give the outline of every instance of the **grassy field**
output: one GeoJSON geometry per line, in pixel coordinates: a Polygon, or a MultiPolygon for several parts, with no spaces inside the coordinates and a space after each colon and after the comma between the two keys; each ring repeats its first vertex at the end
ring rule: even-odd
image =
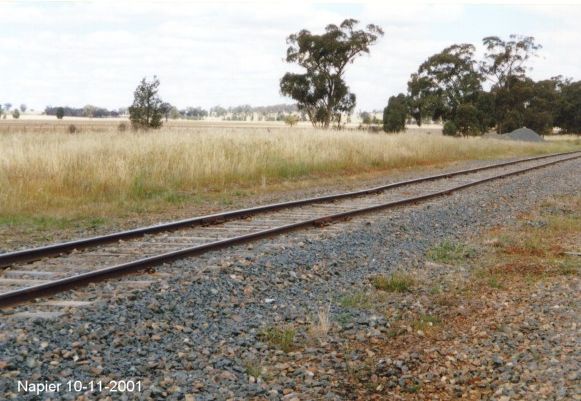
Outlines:
{"type": "Polygon", "coordinates": [[[188,130],[171,126],[158,131],[142,133],[106,131],[76,134],[16,132],[0,134],[0,225],[18,224],[28,221],[45,222],[57,218],[82,218],[97,222],[103,218],[118,216],[130,211],[147,211],[196,201],[212,194],[228,194],[256,189],[267,190],[271,185],[308,179],[382,171],[413,166],[428,166],[469,159],[491,159],[581,149],[579,140],[536,144],[466,138],[449,138],[436,135],[408,134],[391,135],[356,132],[317,131],[310,129],[200,127],[188,130]]]}

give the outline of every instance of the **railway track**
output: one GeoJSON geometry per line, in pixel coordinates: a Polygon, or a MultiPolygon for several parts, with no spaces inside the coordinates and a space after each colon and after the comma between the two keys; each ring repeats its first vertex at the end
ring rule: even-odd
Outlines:
{"type": "MultiPolygon", "coordinates": [[[[302,228],[323,226],[362,214],[411,204],[446,195],[473,186],[534,170],[581,157],[581,152],[569,152],[493,164],[486,166],[403,181],[357,191],[274,204],[204,216],[96,237],[42,247],[0,254],[0,307],[6,307],[98,281],[153,267],[177,259],[277,235],[302,228]]],[[[128,281],[127,285],[139,286],[140,281],[128,281]]],[[[67,306],[67,301],[61,301],[61,305],[67,306]]]]}

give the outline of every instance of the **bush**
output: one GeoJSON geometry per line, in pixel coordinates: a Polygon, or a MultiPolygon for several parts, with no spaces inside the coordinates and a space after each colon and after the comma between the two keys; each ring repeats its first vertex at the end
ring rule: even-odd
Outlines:
{"type": "Polygon", "coordinates": [[[290,126],[291,128],[299,122],[299,117],[295,115],[289,115],[284,118],[285,125],[286,124],[290,126]]]}
{"type": "Polygon", "coordinates": [[[121,123],[117,126],[117,131],[121,133],[126,131],[127,129],[127,124],[123,122],[121,123]]]}
{"type": "Polygon", "coordinates": [[[80,132],[79,131],[78,127],[73,124],[70,124],[68,127],[68,131],[70,134],[74,134],[78,132],[80,132]]]}
{"type": "Polygon", "coordinates": [[[456,113],[455,122],[459,132],[463,135],[477,135],[481,134],[480,122],[478,118],[478,111],[474,105],[470,104],[461,104],[458,108],[456,113]]]}
{"type": "Polygon", "coordinates": [[[12,113],[13,118],[15,119],[19,119],[20,115],[20,111],[18,109],[14,109],[12,113]]]}
{"type": "Polygon", "coordinates": [[[399,132],[405,130],[405,122],[407,115],[407,103],[405,95],[399,94],[397,97],[393,96],[389,98],[387,107],[384,109],[383,120],[383,128],[385,132],[399,132]]]}
{"type": "Polygon", "coordinates": [[[65,111],[63,107],[58,107],[56,111],[56,115],[57,119],[63,119],[65,112],[65,111]]]}
{"type": "Polygon", "coordinates": [[[443,129],[443,134],[449,136],[456,136],[458,132],[458,130],[456,124],[452,121],[448,121],[444,124],[443,129]]]}

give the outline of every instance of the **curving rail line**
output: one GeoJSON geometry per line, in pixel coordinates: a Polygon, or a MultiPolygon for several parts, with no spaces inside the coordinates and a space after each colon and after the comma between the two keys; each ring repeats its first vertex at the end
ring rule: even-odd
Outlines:
{"type": "Polygon", "coordinates": [[[412,179],[357,191],[291,201],[209,215],[69,242],[13,252],[0,255],[0,266],[9,267],[5,272],[46,275],[55,279],[40,281],[20,279],[4,281],[17,285],[21,283],[34,284],[15,289],[9,285],[4,289],[0,276],[0,307],[4,307],[105,279],[145,269],[177,259],[260,239],[307,227],[326,225],[332,222],[375,211],[414,203],[446,195],[473,186],[581,157],[581,151],[577,151],[528,158],[493,164],[481,167],[412,179]],[[10,270],[15,266],[25,265],[25,270],[10,270]],[[420,188],[425,183],[432,183],[430,188],[420,188]],[[492,173],[499,169],[508,170],[500,173],[492,173]],[[390,191],[401,187],[404,191],[390,191]],[[84,266],[81,270],[70,266],[84,266]],[[521,168],[514,167],[523,164],[527,167],[521,168]],[[466,179],[472,176],[479,176],[474,179],[466,179]]]}

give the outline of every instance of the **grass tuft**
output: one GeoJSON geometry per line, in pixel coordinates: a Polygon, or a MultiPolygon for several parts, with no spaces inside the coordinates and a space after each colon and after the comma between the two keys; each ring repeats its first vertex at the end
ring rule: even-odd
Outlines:
{"type": "Polygon", "coordinates": [[[309,328],[309,334],[314,337],[322,340],[326,337],[331,327],[330,314],[330,305],[325,306],[327,307],[322,307],[318,310],[316,319],[312,322],[309,328]]]}
{"type": "Polygon", "coordinates": [[[475,248],[465,244],[445,240],[431,248],[427,253],[427,258],[435,262],[454,265],[476,256],[476,252],[475,248]]]}
{"type": "Polygon", "coordinates": [[[397,292],[402,293],[411,291],[411,289],[415,284],[415,280],[411,275],[404,273],[392,273],[394,274],[386,275],[376,276],[371,279],[371,283],[376,289],[391,292],[397,292]]]}
{"type": "Polygon", "coordinates": [[[424,331],[424,332],[433,328],[441,323],[441,319],[435,316],[426,314],[421,314],[417,319],[413,321],[411,325],[414,331],[424,331]]]}
{"type": "Polygon", "coordinates": [[[345,308],[360,309],[370,309],[373,305],[373,301],[370,295],[366,292],[360,291],[361,292],[356,292],[343,296],[340,300],[340,305],[345,308]]]}
{"type": "Polygon", "coordinates": [[[504,287],[503,281],[503,276],[501,271],[499,271],[498,266],[494,268],[484,268],[475,270],[474,273],[475,278],[480,282],[483,283],[491,288],[496,289],[503,289],[504,287]]]}
{"type": "Polygon", "coordinates": [[[269,327],[262,332],[259,337],[268,343],[270,346],[278,348],[285,352],[289,352],[293,350],[295,346],[295,342],[296,330],[291,327],[269,327]]]}
{"type": "Polygon", "coordinates": [[[247,361],[244,366],[245,366],[246,374],[255,378],[259,378],[262,374],[263,369],[261,365],[256,361],[247,361]]]}

